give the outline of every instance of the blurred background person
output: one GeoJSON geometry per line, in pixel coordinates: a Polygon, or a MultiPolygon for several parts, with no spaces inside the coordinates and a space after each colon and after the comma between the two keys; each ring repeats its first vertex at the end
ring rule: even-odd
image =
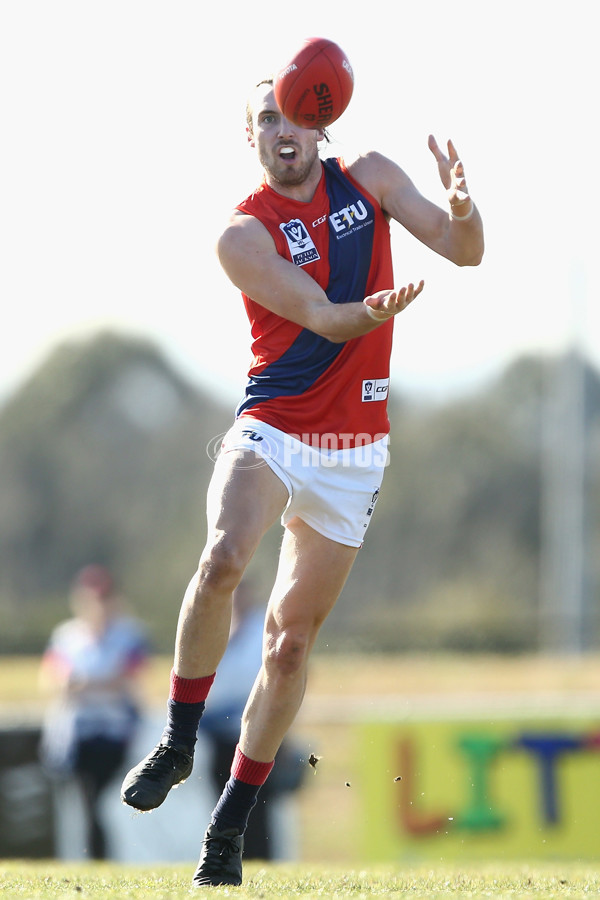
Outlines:
{"type": "MultiPolygon", "coordinates": [[[[233,595],[232,619],[229,643],[219,667],[199,729],[199,737],[208,744],[209,750],[206,766],[215,795],[219,796],[230,775],[230,768],[239,736],[242,713],[261,664],[265,611],[265,606],[257,601],[252,584],[248,578],[239,584],[233,595]]],[[[285,801],[301,786],[306,764],[293,740],[289,737],[282,745],[277,755],[272,773],[262,789],[257,802],[251,813],[248,828],[245,835],[244,858],[269,860],[295,857],[293,811],[285,801]]]]}
{"type": "Polygon", "coordinates": [[[70,603],[73,617],[57,626],[52,633],[41,662],[40,681],[43,690],[54,695],[44,721],[40,750],[43,764],[58,786],[66,781],[75,782],[80,793],[85,823],[85,856],[99,860],[110,856],[106,830],[102,822],[100,802],[103,793],[116,775],[120,773],[140,720],[140,676],[148,661],[149,649],[144,630],[138,622],[124,612],[110,572],[98,565],[88,565],[77,574],[70,593],[70,603]]]}

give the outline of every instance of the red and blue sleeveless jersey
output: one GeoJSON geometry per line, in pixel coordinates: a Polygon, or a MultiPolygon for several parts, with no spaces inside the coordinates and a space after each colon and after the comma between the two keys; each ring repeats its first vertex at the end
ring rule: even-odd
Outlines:
{"type": "MultiPolygon", "coordinates": [[[[272,312],[242,294],[251,327],[253,359],[244,398],[236,409],[236,417],[251,416],[313,445],[339,448],[368,444],[389,432],[387,405],[393,318],[368,334],[337,344],[272,312]]],[[[322,176],[312,201],[306,203],[283,197],[265,183],[236,208],[258,219],[269,231],[280,255],[302,268],[319,283],[332,303],[354,303],[380,290],[394,288],[389,223],[377,201],[351,176],[341,159],[327,159],[322,162],[322,176]]]]}

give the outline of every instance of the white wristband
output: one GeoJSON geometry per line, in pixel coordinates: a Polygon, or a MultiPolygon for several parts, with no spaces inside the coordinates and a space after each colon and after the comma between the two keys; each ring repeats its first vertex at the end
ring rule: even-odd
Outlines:
{"type": "Polygon", "coordinates": [[[471,199],[471,207],[468,213],[463,216],[459,216],[454,213],[451,206],[450,215],[453,220],[460,221],[466,221],[470,219],[473,215],[474,211],[474,205],[471,199]]]}
{"type": "Polygon", "coordinates": [[[370,305],[364,304],[368,314],[371,318],[379,322],[384,321],[393,317],[393,314],[376,315],[378,311],[374,310],[370,305]]]}

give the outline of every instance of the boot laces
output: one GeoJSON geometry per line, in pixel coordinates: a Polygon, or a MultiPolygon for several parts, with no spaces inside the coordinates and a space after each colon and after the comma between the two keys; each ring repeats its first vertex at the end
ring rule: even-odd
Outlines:
{"type": "Polygon", "coordinates": [[[157,775],[172,771],[176,768],[176,762],[172,755],[178,753],[175,749],[167,746],[161,746],[155,750],[142,767],[141,774],[157,775]]]}
{"type": "Polygon", "coordinates": [[[227,836],[209,836],[203,841],[206,845],[205,868],[210,872],[211,868],[216,868],[219,872],[223,864],[226,865],[233,855],[237,854],[237,847],[235,842],[235,838],[227,836]]]}

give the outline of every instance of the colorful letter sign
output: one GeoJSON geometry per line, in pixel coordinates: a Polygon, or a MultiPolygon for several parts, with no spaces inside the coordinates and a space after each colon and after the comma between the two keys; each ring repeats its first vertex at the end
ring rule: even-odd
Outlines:
{"type": "Polygon", "coordinates": [[[549,720],[485,722],[471,721],[421,721],[409,724],[373,723],[361,725],[362,798],[364,806],[364,849],[370,859],[387,861],[396,859],[525,858],[599,859],[600,851],[600,722],[568,718],[564,721],[549,720]]]}

